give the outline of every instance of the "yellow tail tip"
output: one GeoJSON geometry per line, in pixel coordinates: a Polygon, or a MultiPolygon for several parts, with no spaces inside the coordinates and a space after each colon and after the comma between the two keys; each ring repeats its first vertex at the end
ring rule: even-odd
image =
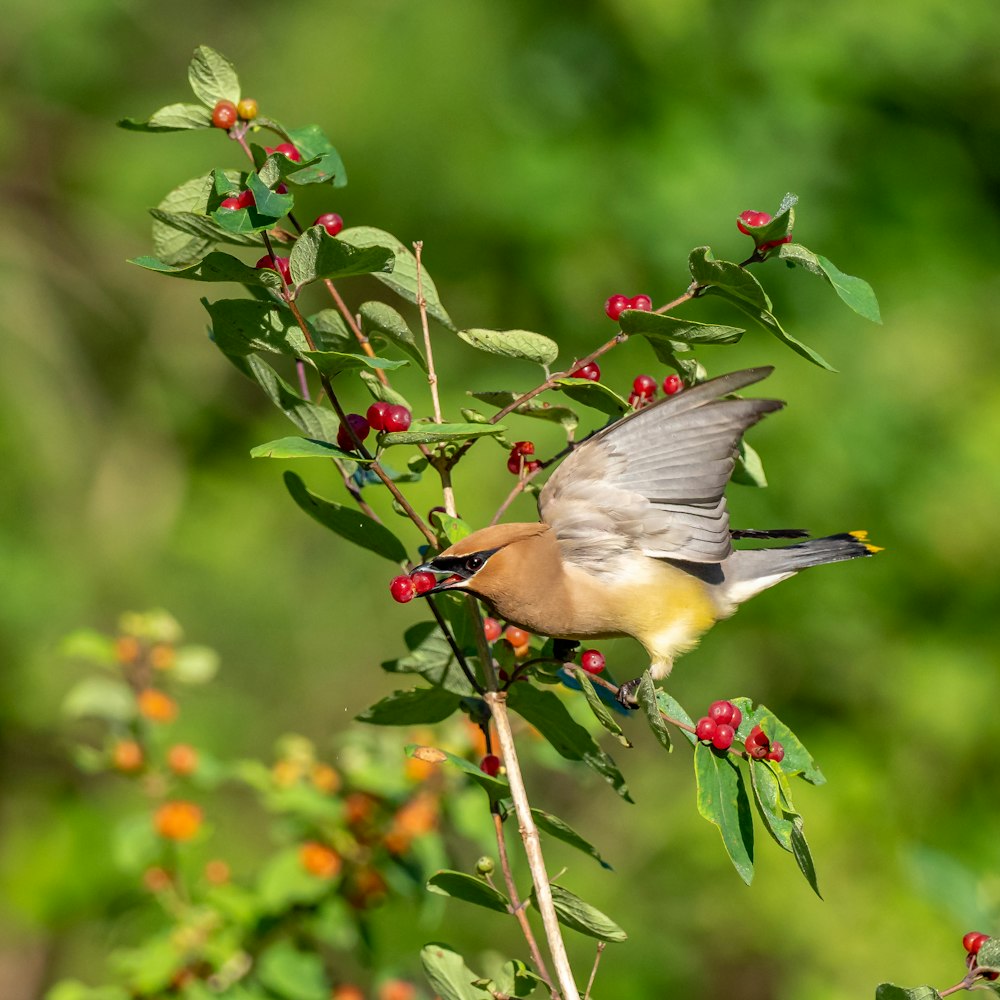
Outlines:
{"type": "Polygon", "coordinates": [[[849,534],[863,544],[866,549],[871,555],[885,550],[884,548],[867,542],[868,534],[868,530],[858,530],[849,532],[849,534]]]}

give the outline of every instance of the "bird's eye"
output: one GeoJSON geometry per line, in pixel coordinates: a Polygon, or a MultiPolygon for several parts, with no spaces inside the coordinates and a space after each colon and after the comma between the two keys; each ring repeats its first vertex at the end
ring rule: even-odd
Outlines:
{"type": "Polygon", "coordinates": [[[467,569],[474,572],[479,570],[484,565],[485,561],[484,557],[480,555],[474,555],[469,558],[466,563],[467,569]]]}

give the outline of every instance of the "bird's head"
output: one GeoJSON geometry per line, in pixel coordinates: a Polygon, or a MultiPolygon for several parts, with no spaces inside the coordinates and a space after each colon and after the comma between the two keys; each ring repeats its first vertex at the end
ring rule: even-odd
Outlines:
{"type": "Polygon", "coordinates": [[[548,525],[537,522],[494,525],[475,532],[457,542],[437,556],[420,565],[417,570],[434,573],[440,577],[436,585],[420,596],[456,591],[473,594],[491,602],[517,578],[517,566],[521,559],[521,544],[538,538],[550,530],[548,525]]]}

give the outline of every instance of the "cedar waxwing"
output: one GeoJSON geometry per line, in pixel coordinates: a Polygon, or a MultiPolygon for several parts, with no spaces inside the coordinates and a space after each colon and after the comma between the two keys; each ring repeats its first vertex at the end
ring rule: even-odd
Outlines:
{"type": "MultiPolygon", "coordinates": [[[[810,566],[868,556],[880,550],[866,542],[866,532],[845,533],[776,548],[733,550],[733,537],[805,537],[802,531],[731,531],[724,492],[734,468],[740,438],[747,429],[785,404],[769,399],[721,398],[770,375],[771,366],[731,373],[694,386],[634,412],[583,441],[561,464],[539,494],[540,522],[499,524],[474,532],[418,568],[446,576],[429,593],[456,591],[478,596],[498,616],[530,632],[571,640],[633,636],[647,649],[654,679],[668,675],[675,657],[691,648],[716,621],[730,616],[743,601],[810,566]]],[[[637,681],[624,685],[619,699],[630,704],[637,681]]]]}

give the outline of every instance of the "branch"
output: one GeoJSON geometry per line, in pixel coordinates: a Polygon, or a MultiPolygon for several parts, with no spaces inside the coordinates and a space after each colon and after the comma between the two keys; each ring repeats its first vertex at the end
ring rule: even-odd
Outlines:
{"type": "MultiPolygon", "coordinates": [[[[348,326],[355,336],[364,353],[372,359],[376,356],[369,340],[360,327],[356,319],[349,309],[330,278],[324,279],[324,284],[348,326]]],[[[375,373],[382,385],[389,386],[389,381],[384,369],[376,368],[375,373]]]]}

